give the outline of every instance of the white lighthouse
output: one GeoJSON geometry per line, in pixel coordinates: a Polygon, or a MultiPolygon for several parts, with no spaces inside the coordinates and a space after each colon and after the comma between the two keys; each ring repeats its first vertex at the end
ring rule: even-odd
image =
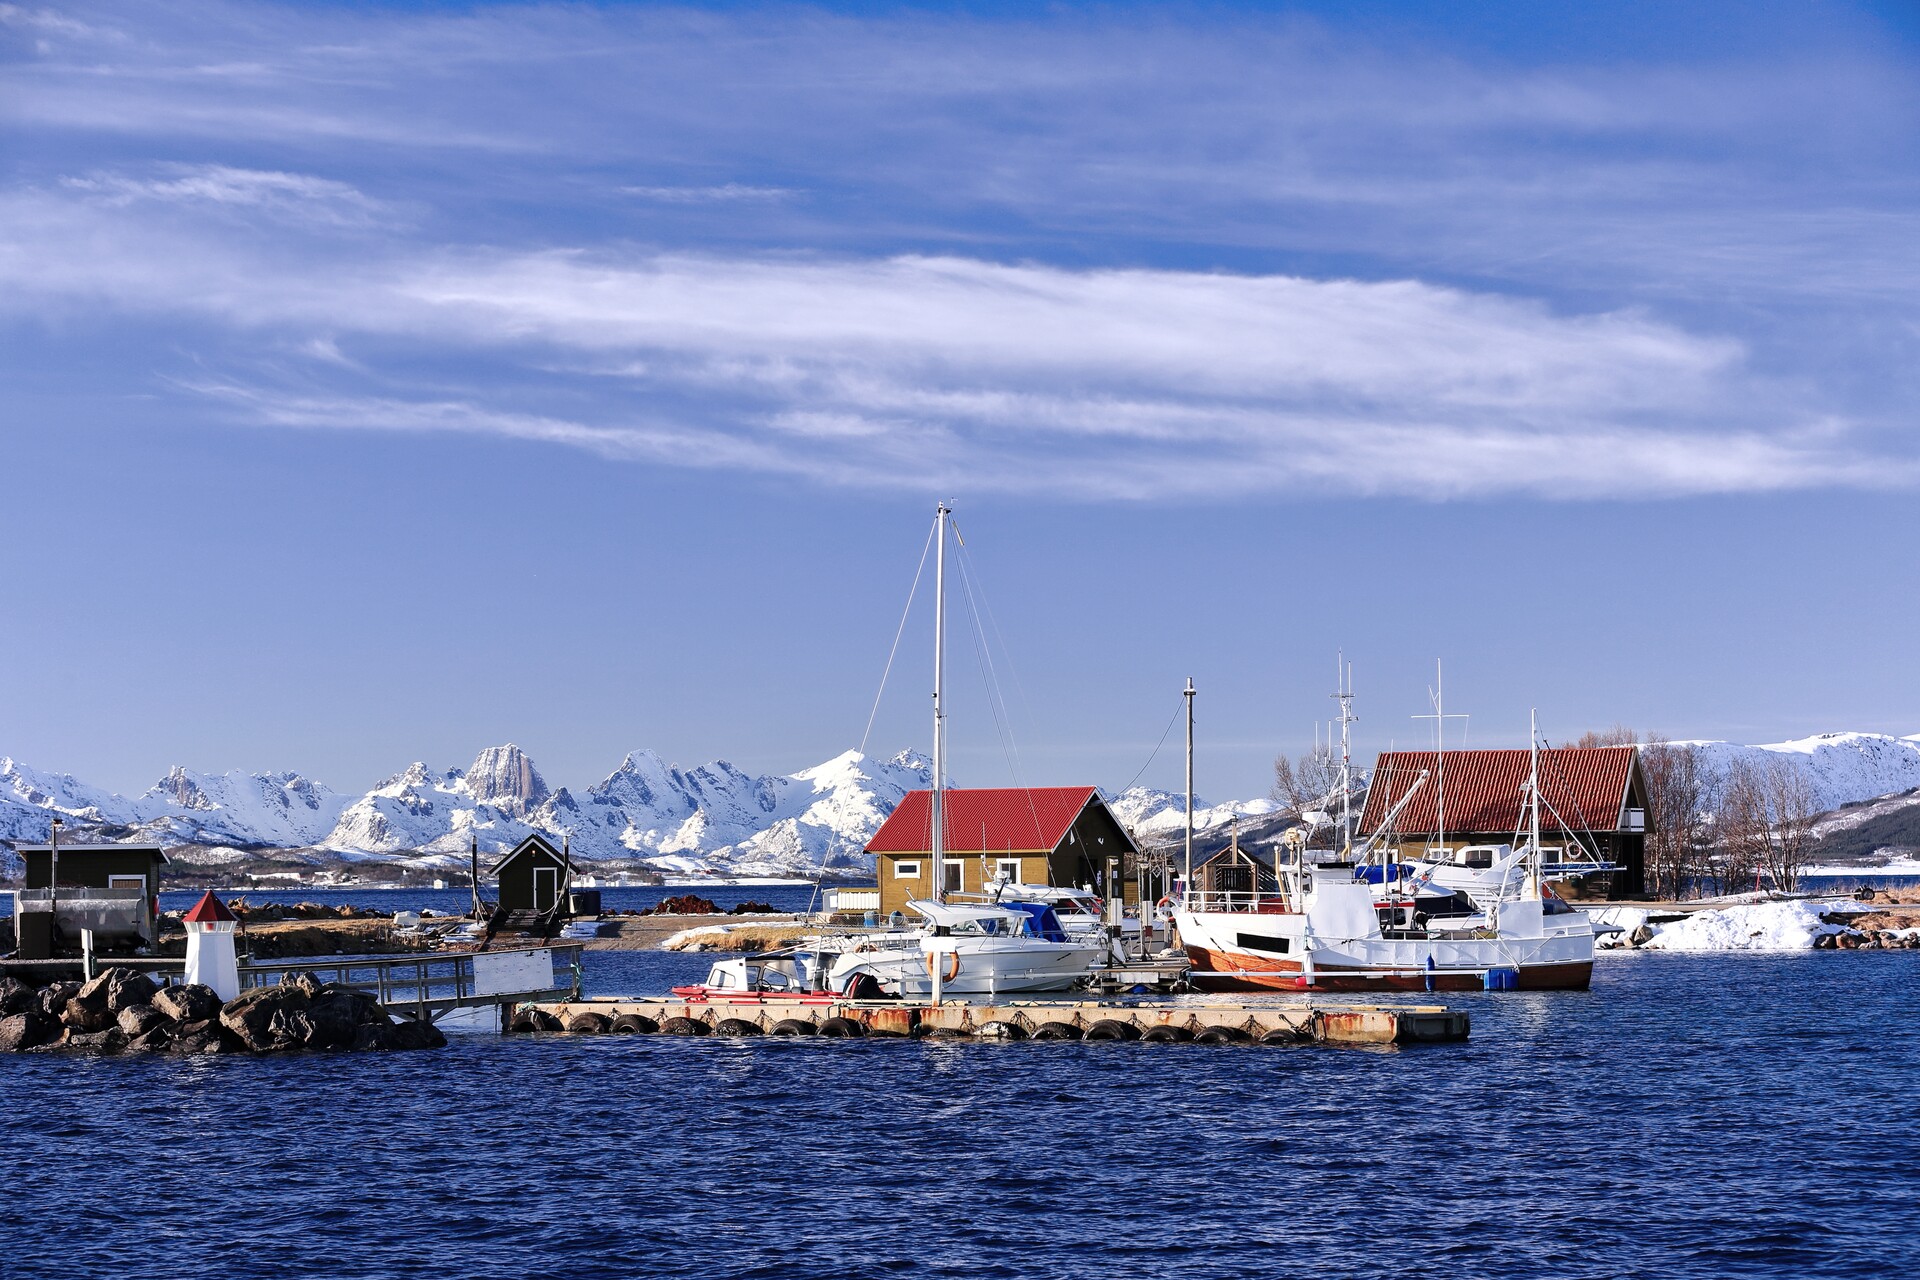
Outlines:
{"type": "Polygon", "coordinates": [[[211,988],[224,1001],[233,1000],[240,992],[235,933],[238,919],[210,890],[183,918],[188,933],[185,979],[188,984],[199,983],[211,988]]]}

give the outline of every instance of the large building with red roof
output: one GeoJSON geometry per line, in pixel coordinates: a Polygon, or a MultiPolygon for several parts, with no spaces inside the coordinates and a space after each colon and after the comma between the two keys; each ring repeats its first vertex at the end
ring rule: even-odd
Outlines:
{"type": "MultiPolygon", "coordinates": [[[[946,892],[979,892],[997,879],[1062,886],[1092,886],[1103,891],[1108,859],[1121,859],[1123,886],[1138,853],[1132,839],[1093,786],[983,789],[949,789],[942,792],[946,892]]],[[[933,897],[931,791],[910,791],[865,847],[875,858],[883,914],[904,909],[907,900],[933,897]]]]}
{"type": "MultiPolygon", "coordinates": [[[[1524,821],[1530,752],[1522,749],[1447,751],[1394,751],[1379,755],[1359,825],[1363,836],[1379,832],[1393,806],[1413,793],[1393,819],[1392,831],[1405,845],[1457,849],[1465,845],[1513,843],[1524,821]]],[[[1634,746],[1545,749],[1539,753],[1543,846],[1568,846],[1576,840],[1618,866],[1607,888],[1611,897],[1637,897],[1643,892],[1646,785],[1634,746]]]]}

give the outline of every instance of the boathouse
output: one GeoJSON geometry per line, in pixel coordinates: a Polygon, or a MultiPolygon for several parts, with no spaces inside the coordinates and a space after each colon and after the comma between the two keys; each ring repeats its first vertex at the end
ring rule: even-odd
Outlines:
{"type": "Polygon", "coordinates": [[[492,867],[490,873],[496,881],[499,907],[506,912],[530,912],[543,915],[553,910],[567,890],[571,876],[570,851],[555,848],[542,834],[534,833],[529,835],[492,867]]]}
{"type": "MultiPolygon", "coordinates": [[[[1406,847],[1458,849],[1470,845],[1516,843],[1526,816],[1529,750],[1453,750],[1445,753],[1409,751],[1386,752],[1378,757],[1359,825],[1362,836],[1378,832],[1390,810],[1415,788],[1423,771],[1428,777],[1394,818],[1392,831],[1406,847]]],[[[1583,890],[1611,898],[1633,898],[1644,894],[1644,854],[1647,790],[1636,747],[1543,749],[1539,752],[1542,846],[1574,857],[1580,844],[1620,868],[1605,879],[1586,877],[1583,890]]]]}
{"type": "MultiPolygon", "coordinates": [[[[945,893],[978,893],[999,879],[1052,886],[1091,886],[1104,893],[1108,859],[1116,859],[1125,896],[1134,894],[1130,879],[1139,850],[1094,786],[1045,788],[947,789],[942,792],[945,893]]],[[[910,899],[933,897],[931,792],[910,791],[865,847],[875,857],[882,914],[903,910],[910,899]]]]}
{"type": "Polygon", "coordinates": [[[43,959],[80,953],[82,930],[92,930],[97,953],[129,952],[155,944],[160,867],[168,861],[160,846],[121,844],[59,844],[58,849],[58,891],[51,892],[55,851],[50,844],[15,848],[25,865],[23,888],[14,895],[19,959],[43,959]]]}

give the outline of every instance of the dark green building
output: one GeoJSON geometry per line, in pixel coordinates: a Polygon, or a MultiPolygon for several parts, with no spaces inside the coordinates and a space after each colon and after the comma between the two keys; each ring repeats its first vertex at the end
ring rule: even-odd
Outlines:
{"type": "Polygon", "coordinates": [[[506,911],[545,914],[559,904],[565,915],[564,896],[572,879],[569,853],[553,846],[547,839],[537,833],[528,836],[490,870],[496,881],[499,907],[506,911]]]}

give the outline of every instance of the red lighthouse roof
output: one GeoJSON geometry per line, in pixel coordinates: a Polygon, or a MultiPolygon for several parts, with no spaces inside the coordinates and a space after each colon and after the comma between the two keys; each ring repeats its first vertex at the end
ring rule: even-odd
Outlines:
{"type": "Polygon", "coordinates": [[[208,891],[182,918],[186,923],[236,922],[237,917],[216,896],[212,891],[208,891]]]}

